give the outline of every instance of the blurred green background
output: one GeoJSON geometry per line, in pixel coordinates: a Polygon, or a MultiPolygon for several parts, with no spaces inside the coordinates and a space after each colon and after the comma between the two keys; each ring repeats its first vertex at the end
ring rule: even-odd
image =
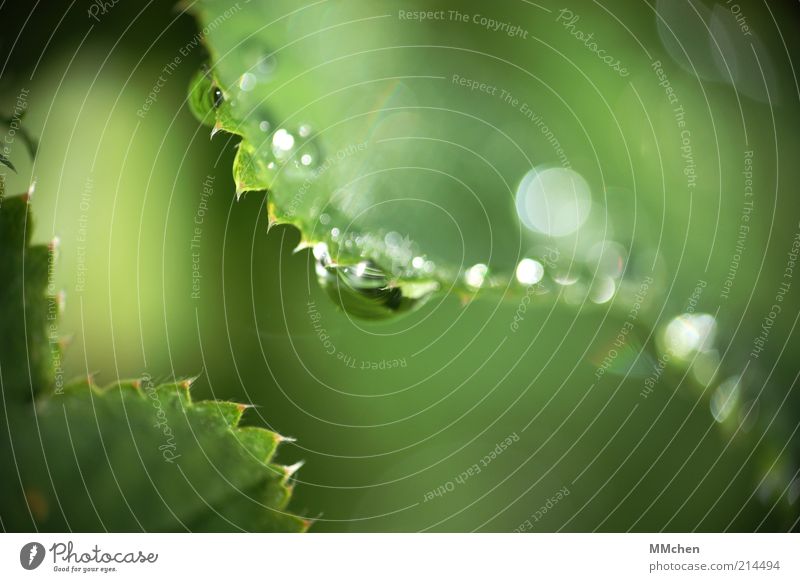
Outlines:
{"type": "MultiPolygon", "coordinates": [[[[785,530],[797,526],[799,505],[797,426],[798,283],[792,283],[763,352],[744,375],[733,412],[720,423],[711,414],[715,389],[740,373],[774,301],[798,228],[798,87],[791,61],[798,53],[796,5],[741,2],[760,41],[771,107],[753,77],[744,57],[739,61],[740,92],[703,70],[685,71],[660,39],[655,14],[646,4],[616,3],[614,16],[599,4],[575,6],[582,25],[630,65],[629,83],[598,74],[592,77],[619,122],[626,147],[583,77],[559,60],[558,54],[597,74],[596,57],[547,17],[525,15],[527,26],[554,48],[540,70],[580,114],[595,142],[606,177],[623,191],[609,212],[623,231],[638,220],[637,249],[659,250],[653,285],[629,343],[644,354],[634,374],[627,368],[596,377],[597,368],[628,316],[628,307],[610,304],[580,310],[568,304],[532,303],[516,333],[508,332],[519,304],[488,295],[464,305],[457,296],[438,297],[408,317],[381,323],[351,320],[318,288],[309,251],[292,253],[301,238],[291,226],[268,229],[263,194],[249,193],[237,203],[231,169],[237,139],[221,134],[212,139],[186,108],[187,83],[208,57],[201,46],[182,53],[198,32],[195,22],[169,2],[119,3],[95,20],[88,16],[89,2],[3,6],[0,113],[10,114],[21,90],[29,91],[24,125],[41,143],[34,163],[17,139],[9,148],[18,173],[3,169],[7,192],[24,191],[35,178],[36,240],[61,239],[57,282],[67,295],[61,329],[69,339],[66,377],[94,374],[101,384],[147,372],[159,380],[199,375],[193,395],[254,403],[247,419],[298,439],[280,449],[280,462],[303,460],[291,507],[316,521],[313,531],[628,530],[785,530]],[[708,283],[693,310],[716,315],[717,375],[704,383],[702,373],[677,360],[669,364],[648,399],[639,395],[659,358],[657,337],[686,307],[700,279],[708,283]],[[687,193],[675,119],[639,42],[663,64],[692,121],[692,141],[702,179],[693,194],[687,193]],[[755,203],[749,230],[729,299],[719,299],[736,247],[742,217],[744,150],[754,150],[755,203]],[[481,461],[511,435],[513,443],[484,466],[481,461]],[[636,164],[638,183],[632,185],[625,146],[636,164]],[[142,111],[161,74],[164,80],[147,111],[142,111]],[[481,470],[458,482],[454,479],[477,464],[481,470]],[[177,56],[182,60],[166,75],[163,68],[177,56]],[[616,18],[637,32],[635,41],[616,18]],[[565,487],[570,494],[549,503],[565,487]]],[[[591,176],[594,153],[571,121],[549,115],[576,165],[591,176]]],[[[522,5],[497,8],[512,19],[522,5]]]]}

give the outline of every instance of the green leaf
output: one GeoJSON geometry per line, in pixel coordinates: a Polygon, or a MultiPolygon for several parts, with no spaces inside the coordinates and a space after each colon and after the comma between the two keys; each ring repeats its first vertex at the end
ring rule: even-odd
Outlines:
{"type": "Polygon", "coordinates": [[[138,382],[124,382],[100,390],[87,381],[70,384],[61,395],[50,395],[35,405],[8,407],[10,447],[3,447],[2,460],[6,475],[2,487],[2,518],[6,529],[61,531],[304,531],[309,523],[285,510],[290,496],[290,470],[271,461],[281,437],[264,429],[238,425],[245,407],[229,402],[191,402],[188,383],[155,386],[148,377],[138,382]]]}
{"type": "Polygon", "coordinates": [[[28,400],[51,389],[55,381],[60,384],[62,378],[56,373],[61,361],[61,347],[56,325],[60,303],[50,284],[50,275],[57,248],[57,240],[48,245],[29,245],[32,231],[29,206],[30,195],[0,198],[0,311],[0,379],[5,400],[28,400]]]}
{"type": "MultiPolygon", "coordinates": [[[[426,2],[333,1],[300,6],[289,0],[241,2],[199,0],[190,7],[197,17],[211,55],[211,68],[192,81],[189,104],[203,122],[241,137],[233,170],[237,193],[267,190],[270,223],[289,223],[301,230],[301,246],[314,247],[321,283],[353,314],[374,319],[401,313],[423,303],[436,289],[471,295],[479,288],[494,288],[519,301],[533,277],[515,277],[522,259],[544,263],[548,245],[562,249],[560,264],[545,267],[540,289],[557,295],[563,280],[581,277],[583,297],[620,288],[597,274],[597,257],[587,250],[605,240],[607,213],[600,208],[584,226],[578,246],[575,236],[537,232],[523,225],[518,214],[517,188],[543,171],[565,184],[574,181],[585,197],[575,209],[602,198],[600,183],[588,184],[559,153],[542,129],[525,116],[535,102],[560,102],[514,62],[539,66],[535,50],[522,51],[523,41],[471,23],[410,21],[399,15],[431,8],[426,2]],[[499,88],[507,90],[517,102],[506,101],[499,88]]],[[[534,7],[524,11],[497,6],[495,19],[512,21],[527,30],[550,25],[534,7]]],[[[435,8],[479,9],[483,2],[451,2],[435,8]]]]}
{"type": "Polygon", "coordinates": [[[28,195],[0,199],[0,332],[0,472],[0,525],[4,531],[305,531],[310,522],[287,511],[293,469],[274,463],[273,456],[283,437],[265,429],[240,425],[246,405],[215,401],[193,402],[189,393],[190,381],[156,386],[149,376],[100,389],[89,379],[64,385],[61,379],[61,352],[56,323],[59,308],[50,283],[56,246],[30,245],[32,228],[28,195]]]}
{"type": "MultiPolygon", "coordinates": [[[[594,305],[625,322],[635,312],[638,326],[649,329],[608,362],[608,376],[649,378],[663,366],[683,376],[673,378],[673,385],[689,384],[706,399],[717,423],[732,426],[747,414],[744,394],[731,379],[741,373],[741,361],[710,363],[719,346],[702,345],[682,362],[654,341],[686,307],[679,293],[663,295],[673,278],[667,258],[690,276],[712,277],[708,267],[685,268],[684,255],[704,239],[693,232],[689,248],[683,231],[695,200],[715,200],[718,193],[704,185],[687,200],[687,176],[680,140],[672,114],[656,120],[639,110],[642,101],[655,108],[668,105],[657,83],[632,83],[628,71],[610,55],[624,55],[632,69],[637,51],[612,19],[588,16],[596,7],[582,6],[584,21],[596,30],[575,29],[572,11],[514,2],[391,0],[333,0],[303,4],[288,0],[199,0],[191,4],[210,52],[210,67],[202,83],[193,83],[190,103],[202,121],[240,137],[233,171],[237,193],[266,190],[269,223],[289,223],[301,231],[301,247],[313,247],[318,278],[332,298],[351,315],[378,320],[410,311],[439,290],[469,298],[489,287],[513,300],[518,311],[556,297],[585,314],[594,305]],[[688,371],[694,359],[704,360],[706,375],[688,371]]],[[[701,125],[691,132],[698,140],[692,160],[699,167],[718,168],[718,154],[709,138],[717,129],[701,125]]],[[[708,100],[675,74],[686,108],[706,109],[708,100]]],[[[653,60],[669,58],[659,46],[647,46],[653,60]]],[[[654,18],[647,3],[630,17],[654,18]]],[[[597,364],[618,348],[613,344],[602,347],[597,364]]],[[[726,161],[739,166],[739,153],[725,152],[726,161]]],[[[769,417],[762,412],[759,422],[769,429],[769,417]]],[[[720,220],[718,207],[705,215],[720,220]]]]}

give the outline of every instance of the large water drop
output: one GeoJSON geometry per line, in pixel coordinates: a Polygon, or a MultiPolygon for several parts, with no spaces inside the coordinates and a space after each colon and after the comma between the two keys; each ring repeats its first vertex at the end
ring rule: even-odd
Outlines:
{"type": "Polygon", "coordinates": [[[664,332],[664,341],[666,350],[679,359],[685,359],[698,352],[702,352],[712,348],[716,329],[716,320],[711,314],[697,314],[687,313],[679,316],[670,321],[664,332]]]}
{"type": "Polygon", "coordinates": [[[317,260],[316,271],[321,285],[332,299],[349,314],[359,318],[373,320],[385,320],[413,311],[425,303],[439,287],[437,283],[430,281],[407,281],[400,283],[392,280],[382,268],[371,260],[363,260],[353,265],[337,265],[328,254],[328,249],[314,247],[314,255],[317,260]]]}
{"type": "Polygon", "coordinates": [[[537,169],[530,170],[523,178],[517,190],[516,205],[519,218],[527,228],[540,234],[555,237],[565,236],[573,233],[581,227],[588,217],[591,209],[591,195],[589,185],[581,175],[571,169],[557,168],[537,169]]]}
{"type": "Polygon", "coordinates": [[[515,272],[518,282],[523,285],[533,285],[541,281],[544,275],[544,268],[542,264],[535,260],[527,258],[520,260],[515,272]]]}

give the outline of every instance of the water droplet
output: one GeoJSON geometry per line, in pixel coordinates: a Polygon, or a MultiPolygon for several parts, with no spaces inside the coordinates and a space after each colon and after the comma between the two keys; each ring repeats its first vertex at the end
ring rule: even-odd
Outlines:
{"type": "Polygon", "coordinates": [[[598,278],[593,282],[590,295],[590,299],[595,303],[600,304],[606,303],[612,299],[616,291],[616,285],[614,279],[608,276],[598,278]]]}
{"type": "Polygon", "coordinates": [[[335,227],[331,229],[331,236],[333,239],[337,239],[340,235],[340,229],[335,227]]]}
{"type": "Polygon", "coordinates": [[[246,72],[240,77],[239,82],[239,88],[244,91],[252,91],[255,87],[257,83],[257,79],[255,75],[250,72],[246,72]]]}
{"type": "Polygon", "coordinates": [[[262,132],[266,133],[270,131],[271,127],[271,125],[268,121],[264,120],[259,123],[259,128],[262,132]]]}
{"type": "Polygon", "coordinates": [[[274,52],[265,47],[265,39],[260,36],[252,36],[245,39],[237,46],[236,51],[241,57],[243,61],[247,66],[247,70],[257,76],[261,82],[267,81],[275,72],[277,68],[277,60],[274,52]]]}
{"type": "Polygon", "coordinates": [[[422,270],[425,265],[425,261],[423,257],[417,256],[412,259],[412,265],[415,269],[422,270]]]}
{"type": "Polygon", "coordinates": [[[386,234],[384,238],[384,241],[387,247],[393,248],[398,247],[403,243],[403,237],[398,233],[393,231],[386,234]]]}
{"type": "Polygon", "coordinates": [[[279,160],[284,160],[289,157],[295,144],[295,139],[293,135],[285,129],[279,129],[273,134],[272,143],[272,150],[275,157],[279,160]]]}
{"type": "Polygon", "coordinates": [[[315,258],[320,262],[326,265],[331,263],[328,247],[326,243],[320,242],[313,246],[312,252],[315,258]]]}
{"type": "Polygon", "coordinates": [[[332,299],[349,314],[361,318],[375,320],[389,319],[418,308],[439,288],[434,282],[413,281],[400,284],[391,281],[387,273],[371,260],[364,260],[354,265],[344,266],[324,263],[318,260],[316,268],[320,283],[332,299]]]}
{"type": "Polygon", "coordinates": [[[326,213],[324,213],[320,215],[319,220],[321,224],[325,225],[329,224],[331,219],[330,217],[331,216],[326,213]]]}
{"type": "Polygon", "coordinates": [[[483,286],[488,272],[488,267],[484,264],[476,264],[468,269],[465,275],[465,281],[467,285],[475,289],[477,289],[483,286]]]}
{"type": "Polygon", "coordinates": [[[296,144],[297,148],[297,153],[295,157],[295,163],[301,169],[306,170],[319,164],[321,160],[318,145],[318,140],[312,138],[310,127],[302,125],[298,128],[296,133],[299,139],[296,144]]]}
{"type": "Polygon", "coordinates": [[[375,266],[370,262],[366,261],[360,261],[355,267],[354,271],[357,277],[364,279],[375,279],[382,278],[384,274],[380,269],[375,266]]]}
{"type": "Polygon", "coordinates": [[[573,285],[578,282],[578,277],[568,271],[563,271],[553,276],[553,280],[559,285],[567,287],[573,285]]]}
{"type": "Polygon", "coordinates": [[[277,67],[277,60],[274,54],[268,54],[257,61],[256,69],[260,75],[265,77],[269,77],[273,74],[277,67]]]}
{"type": "Polygon", "coordinates": [[[533,285],[539,282],[543,278],[544,272],[544,268],[542,264],[535,260],[526,258],[520,261],[516,269],[516,277],[519,283],[526,285],[533,285]]]}
{"type": "Polygon", "coordinates": [[[224,101],[224,97],[223,93],[221,89],[217,87],[212,87],[212,95],[213,105],[216,109],[220,107],[224,101]]]}
{"type": "Polygon", "coordinates": [[[671,355],[680,359],[686,359],[693,354],[711,349],[716,329],[716,319],[710,314],[691,314],[687,313],[679,316],[670,321],[665,330],[664,335],[665,348],[671,355]]]}
{"type": "Polygon", "coordinates": [[[722,423],[736,408],[738,404],[740,393],[740,387],[741,376],[734,376],[726,380],[718,386],[711,398],[710,405],[711,414],[718,423],[722,423]]]}
{"type": "Polygon", "coordinates": [[[532,169],[522,179],[517,190],[516,201],[517,213],[523,224],[532,231],[549,236],[558,237],[569,235],[578,230],[588,218],[591,208],[591,192],[588,184],[582,176],[573,170],[565,168],[554,167],[542,169],[532,169]]]}

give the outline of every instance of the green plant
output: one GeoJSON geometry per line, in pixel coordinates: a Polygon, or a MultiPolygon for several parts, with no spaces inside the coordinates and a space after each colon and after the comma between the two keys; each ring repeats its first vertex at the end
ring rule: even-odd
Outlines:
{"type": "Polygon", "coordinates": [[[294,468],[273,463],[274,452],[284,438],[265,429],[240,425],[247,405],[217,401],[192,402],[189,380],[156,384],[149,375],[100,388],[90,378],[64,383],[61,368],[61,340],[56,326],[60,303],[50,283],[58,244],[31,245],[30,193],[0,200],[0,305],[3,309],[0,339],[0,392],[2,396],[0,463],[4,477],[0,486],[0,518],[5,531],[304,531],[310,523],[286,510],[292,489],[291,478],[294,468]]]}
{"type": "MultiPolygon", "coordinates": [[[[501,45],[490,31],[470,31],[470,50],[422,45],[426,26],[398,21],[387,13],[410,6],[396,3],[337,2],[335,23],[323,24],[330,7],[282,2],[225,3],[200,0],[189,7],[198,18],[211,58],[211,68],[197,74],[190,87],[189,104],[196,116],[214,129],[240,136],[233,171],[237,194],[266,190],[269,222],[294,225],[301,233],[300,247],[313,247],[321,283],[347,311],[362,318],[385,319],[417,307],[437,291],[453,291],[468,299],[479,289],[491,288],[518,302],[529,285],[538,281],[542,293],[558,294],[560,280],[581,276],[588,296],[607,295],[610,282],[588,283],[599,259],[596,255],[570,259],[565,251],[557,266],[536,273],[544,259],[543,238],[530,235],[517,218],[516,183],[527,171],[534,181],[538,162],[525,153],[541,151],[540,129],[525,117],[531,109],[502,88],[501,58],[475,58],[478,47],[496,53],[501,45]],[[478,93],[470,88],[476,79],[493,90],[480,102],[481,116],[473,115],[478,93]]],[[[576,181],[583,196],[587,186],[567,161],[539,175],[576,181]]],[[[587,200],[580,200],[576,208],[584,220],[587,200]]],[[[631,265],[626,274],[632,278],[642,275],[631,265]]]]}
{"type": "MultiPolygon", "coordinates": [[[[189,106],[207,126],[239,137],[233,171],[237,194],[264,190],[270,224],[291,224],[300,231],[301,247],[312,247],[319,281],[349,314],[369,319],[386,319],[415,308],[436,292],[453,292],[468,300],[480,291],[516,303],[558,299],[583,311],[606,303],[610,317],[622,321],[620,358],[614,345],[605,346],[608,376],[645,381],[645,399],[666,368],[664,385],[679,386],[710,408],[713,421],[734,442],[749,441],[744,427],[756,423],[759,434],[779,436],[759,439],[753,449],[769,476],[765,489],[779,497],[792,481],[791,459],[797,459],[795,433],[772,426],[784,423],[783,401],[775,400],[780,379],[767,386],[745,377],[737,355],[723,359],[725,341],[714,342],[714,335],[733,337],[738,324],[707,313],[688,313],[682,296],[674,304],[663,294],[671,280],[664,254],[684,255],[686,241],[649,239],[659,230],[651,223],[663,201],[637,192],[665,190],[663,168],[649,172],[654,156],[629,151],[627,141],[602,140],[604,152],[574,140],[570,151],[583,150],[582,178],[537,111],[549,109],[578,120],[564,133],[585,131],[584,118],[599,136],[614,135],[628,122],[643,127],[645,120],[616,116],[603,91],[616,98],[622,89],[613,83],[597,88],[593,78],[606,79],[605,64],[589,53],[574,71],[553,55],[552,63],[530,47],[446,15],[436,27],[404,20],[402,14],[430,8],[423,2],[344,2],[303,5],[281,0],[240,4],[202,0],[191,5],[203,31],[212,62],[190,83],[189,106]],[[547,215],[546,205],[527,210],[518,193],[538,180],[548,186],[587,195],[590,181],[602,216],[576,236],[570,228],[587,217],[583,199],[564,207],[579,217],[562,227],[530,214],[531,209],[547,215]],[[568,76],[592,78],[593,104],[570,93],[566,100],[539,76],[566,92],[583,85],[561,81],[568,76]],[[647,283],[646,300],[635,299],[643,280],[647,283]],[[663,310],[649,310],[661,300],[663,310]]],[[[550,28],[552,17],[530,11],[507,17],[533,30],[550,28]]],[[[686,269],[710,280],[730,258],[725,257],[712,267],[686,269]]],[[[686,175],[680,166],[669,184],[670,192],[686,191],[686,175]]],[[[669,148],[675,127],[658,125],[659,139],[669,148]]],[[[716,167],[710,151],[696,151],[699,166],[716,167]]],[[[481,3],[462,2],[457,7],[480,15],[481,3]]],[[[664,100],[657,87],[652,102],[664,100]]],[[[505,8],[497,8],[497,20],[501,23],[505,8]]]]}

